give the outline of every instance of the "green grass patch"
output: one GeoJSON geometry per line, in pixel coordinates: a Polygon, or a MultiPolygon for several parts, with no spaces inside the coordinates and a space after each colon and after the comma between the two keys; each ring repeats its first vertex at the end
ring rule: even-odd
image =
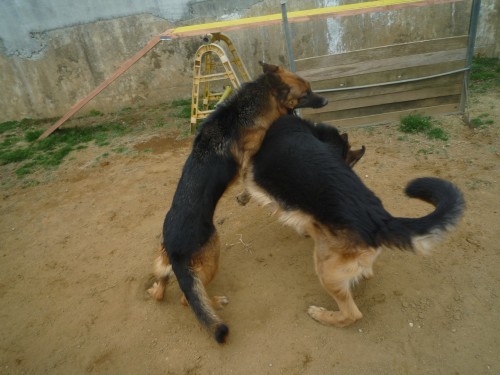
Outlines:
{"type": "Polygon", "coordinates": [[[471,126],[476,128],[479,127],[484,124],[483,120],[479,118],[474,118],[470,120],[470,124],[471,126]]]}
{"type": "MultiPolygon", "coordinates": [[[[425,134],[427,138],[435,140],[436,139],[446,141],[449,139],[449,135],[445,131],[439,127],[435,125],[435,121],[432,121],[431,117],[425,116],[418,114],[411,114],[402,118],[400,124],[399,130],[405,133],[413,134],[417,134],[421,133],[425,134]]],[[[401,137],[400,135],[397,140],[406,140],[409,139],[405,136],[401,137]]]]}
{"type": "Polygon", "coordinates": [[[191,99],[177,99],[179,100],[174,100],[171,102],[171,106],[175,108],[176,107],[180,107],[191,106],[191,99]]]}
{"type": "Polygon", "coordinates": [[[494,120],[488,117],[491,115],[484,113],[476,117],[471,119],[470,122],[470,126],[474,128],[486,128],[490,125],[494,125],[494,120]]]}
{"type": "Polygon", "coordinates": [[[54,119],[41,119],[37,120],[27,118],[17,121],[7,121],[0,124],[0,135],[10,132],[17,131],[24,131],[33,128],[33,127],[42,123],[50,122],[54,119]]]}
{"type": "Polygon", "coordinates": [[[494,88],[500,88],[500,62],[499,58],[475,57],[473,60],[470,75],[470,80],[469,84],[472,91],[482,93],[490,90],[494,88]]]}
{"type": "Polygon", "coordinates": [[[26,176],[41,168],[52,168],[58,166],[74,150],[86,148],[88,143],[93,142],[99,146],[105,146],[110,144],[110,139],[123,135],[130,131],[125,125],[115,122],[105,123],[92,126],[59,129],[44,140],[36,141],[44,130],[32,128],[37,124],[34,120],[25,119],[20,121],[7,122],[3,135],[3,139],[0,143],[0,165],[19,163],[19,167],[14,171],[18,177],[26,176]]]}
{"type": "MultiPolygon", "coordinates": [[[[191,115],[191,99],[181,99],[163,103],[159,107],[144,109],[140,112],[134,107],[124,107],[112,115],[106,115],[99,111],[93,109],[83,116],[76,118],[72,127],[62,127],[43,140],[38,140],[40,136],[57,119],[25,119],[0,123],[0,165],[13,165],[5,170],[22,179],[23,186],[34,179],[26,177],[42,169],[53,169],[70,158],[73,151],[85,149],[91,144],[103,147],[113,145],[113,140],[129,133],[141,131],[147,128],[164,128],[177,126],[184,136],[190,135],[185,119],[189,119],[191,115]],[[152,121],[143,121],[145,111],[154,113],[152,121]]],[[[105,158],[109,155],[127,153],[131,151],[127,147],[113,146],[104,149],[100,158],[105,158]]]]}
{"type": "Polygon", "coordinates": [[[430,139],[437,139],[441,140],[446,141],[449,139],[449,136],[443,129],[435,127],[430,129],[426,132],[426,136],[430,139]]]}
{"type": "Polygon", "coordinates": [[[5,132],[11,131],[17,128],[18,127],[20,122],[18,121],[5,121],[7,122],[0,123],[0,134],[7,133],[5,132]]]}
{"type": "Polygon", "coordinates": [[[187,119],[191,117],[191,99],[181,99],[177,100],[173,100],[171,103],[171,106],[178,109],[173,115],[178,118],[187,119]]]}
{"type": "Polygon", "coordinates": [[[104,115],[103,113],[97,110],[90,110],[89,115],[91,117],[99,117],[104,115]]]}
{"type": "Polygon", "coordinates": [[[29,142],[30,143],[36,141],[40,136],[43,132],[42,130],[29,130],[25,133],[24,137],[25,141],[29,142]]]}
{"type": "Polygon", "coordinates": [[[35,165],[35,163],[28,163],[15,170],[16,175],[19,177],[23,177],[32,173],[33,173],[33,168],[35,165]]]}
{"type": "Polygon", "coordinates": [[[118,116],[121,116],[131,112],[132,111],[132,107],[125,107],[123,108],[122,108],[116,112],[117,117],[118,116]]]}
{"type": "Polygon", "coordinates": [[[14,134],[8,134],[5,138],[0,144],[0,149],[7,148],[11,146],[16,144],[21,141],[21,138],[18,136],[14,134]]]}
{"type": "Polygon", "coordinates": [[[4,165],[7,164],[21,162],[25,160],[30,159],[34,154],[34,150],[33,150],[29,148],[19,148],[21,149],[7,150],[9,151],[0,152],[0,164],[4,165]]]}
{"type": "Polygon", "coordinates": [[[418,114],[411,114],[402,118],[399,129],[405,133],[410,133],[414,134],[417,133],[421,133],[432,129],[431,118],[418,114]]]}
{"type": "Polygon", "coordinates": [[[190,106],[188,107],[181,107],[180,110],[175,113],[175,116],[179,118],[188,119],[191,117],[191,110],[190,106]]]}

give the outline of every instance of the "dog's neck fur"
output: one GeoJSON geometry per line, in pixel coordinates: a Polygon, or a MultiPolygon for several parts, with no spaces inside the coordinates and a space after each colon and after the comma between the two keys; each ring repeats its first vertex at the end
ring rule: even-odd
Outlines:
{"type": "Polygon", "coordinates": [[[271,93],[268,94],[269,107],[268,111],[254,120],[253,123],[239,129],[241,135],[237,143],[231,146],[231,152],[237,162],[240,166],[240,175],[244,177],[246,173],[250,159],[258,152],[267,131],[273,122],[286,113],[286,111],[283,111],[275,96],[271,93]]]}
{"type": "Polygon", "coordinates": [[[231,145],[231,152],[233,156],[242,169],[245,169],[251,157],[258,151],[266,133],[271,124],[281,116],[286,114],[288,110],[280,101],[277,97],[276,90],[269,81],[268,75],[263,75],[255,82],[244,86],[241,90],[234,98],[233,104],[237,105],[239,109],[238,111],[241,118],[237,125],[240,136],[236,144],[231,145]],[[248,116],[255,108],[259,108],[260,114],[256,116],[248,116]],[[251,122],[246,122],[244,118],[252,118],[251,122]],[[256,105],[258,100],[260,105],[256,105]]]}

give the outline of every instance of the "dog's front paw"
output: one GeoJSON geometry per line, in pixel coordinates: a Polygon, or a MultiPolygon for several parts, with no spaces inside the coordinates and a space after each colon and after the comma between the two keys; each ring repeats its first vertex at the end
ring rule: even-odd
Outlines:
{"type": "Polygon", "coordinates": [[[308,309],[308,313],[310,317],[317,321],[321,323],[323,323],[322,318],[325,312],[327,312],[326,308],[314,306],[310,306],[308,309]]]}
{"type": "Polygon", "coordinates": [[[165,288],[159,282],[155,282],[152,287],[147,290],[150,295],[156,300],[159,301],[163,300],[165,288]]]}
{"type": "Polygon", "coordinates": [[[325,325],[335,326],[340,328],[345,327],[353,323],[362,318],[362,314],[358,311],[350,314],[346,314],[340,311],[329,311],[322,307],[310,306],[308,309],[308,314],[315,320],[325,325]]]}

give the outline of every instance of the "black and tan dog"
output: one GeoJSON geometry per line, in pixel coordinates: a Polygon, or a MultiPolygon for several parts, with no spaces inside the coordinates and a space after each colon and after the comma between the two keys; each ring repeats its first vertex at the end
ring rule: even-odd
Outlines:
{"type": "Polygon", "coordinates": [[[220,250],[219,238],[213,223],[214,210],[221,196],[238,174],[244,176],[249,160],[258,150],[268,128],[275,120],[297,108],[309,107],[318,108],[327,104],[326,99],[313,93],[309,83],[300,77],[278,66],[261,63],[264,74],[253,81],[245,84],[231,97],[214,111],[202,124],[194,140],[192,151],[186,162],[171,205],[163,224],[162,253],[155,263],[155,274],[158,280],[148,292],[157,300],[162,300],[168,279],[173,272],[176,276],[185,298],[182,302],[190,305],[200,323],[213,334],[217,342],[223,343],[228,333],[228,327],[216,314],[214,308],[220,307],[227,302],[226,297],[208,297],[205,287],[213,278],[217,270],[220,250]]]}
{"type": "MultiPolygon", "coordinates": [[[[317,124],[312,123],[294,116],[288,115],[281,120],[276,122],[271,125],[273,132],[281,131],[279,129],[286,124],[291,124],[289,137],[300,136],[305,133],[304,141],[309,142],[311,137],[316,138],[311,145],[320,145],[334,154],[336,158],[339,158],[345,162],[345,164],[352,168],[364,155],[366,150],[364,146],[357,150],[352,150],[349,142],[347,133],[340,133],[335,127],[321,123],[317,124]]],[[[246,189],[236,197],[239,204],[243,206],[247,204],[251,198],[251,193],[246,189]]],[[[251,176],[249,179],[244,179],[243,183],[253,183],[251,176]]],[[[287,149],[288,154],[295,152],[293,149],[287,149]]],[[[253,194],[258,194],[254,188],[253,194]]],[[[286,158],[286,155],[282,155],[281,158],[286,158]]],[[[303,156],[307,158],[308,154],[303,156]]]]}
{"type": "Polygon", "coordinates": [[[314,252],[315,269],[322,285],[338,304],[339,311],[329,311],[320,307],[310,306],[308,312],[313,319],[325,324],[343,327],[361,319],[362,315],[355,303],[350,290],[351,284],[363,276],[368,278],[373,275],[372,265],[383,247],[391,247],[423,253],[428,253],[432,245],[456,225],[463,212],[464,202],[461,192],[451,183],[441,179],[429,177],[415,179],[406,186],[406,193],[409,197],[421,199],[434,205],[436,210],[421,218],[396,218],[385,210],[380,200],[363,183],[350,167],[349,158],[350,147],[346,138],[342,138],[334,128],[328,129],[326,125],[315,126],[295,116],[284,116],[275,122],[268,131],[259,151],[251,160],[245,184],[252,197],[262,204],[273,204],[283,222],[312,237],[315,241],[314,252]],[[322,139],[330,139],[326,144],[322,139]]]}

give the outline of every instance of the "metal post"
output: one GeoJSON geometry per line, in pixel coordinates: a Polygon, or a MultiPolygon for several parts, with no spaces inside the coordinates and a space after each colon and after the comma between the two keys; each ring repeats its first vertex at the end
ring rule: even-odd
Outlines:
{"type": "Polygon", "coordinates": [[[287,0],[280,0],[282,12],[282,17],[287,47],[289,57],[290,69],[292,72],[296,72],[296,69],[294,59],[292,46],[291,39],[291,35],[288,20],[287,14],[286,5],[287,0]]]}
{"type": "Polygon", "coordinates": [[[472,2],[468,38],[468,43],[466,55],[466,67],[470,69],[465,71],[464,76],[464,83],[461,97],[460,108],[459,107],[460,112],[464,113],[467,101],[468,87],[469,82],[470,70],[474,53],[475,41],[477,33],[477,29],[479,17],[480,12],[481,0],[473,0],[472,2]]]}

